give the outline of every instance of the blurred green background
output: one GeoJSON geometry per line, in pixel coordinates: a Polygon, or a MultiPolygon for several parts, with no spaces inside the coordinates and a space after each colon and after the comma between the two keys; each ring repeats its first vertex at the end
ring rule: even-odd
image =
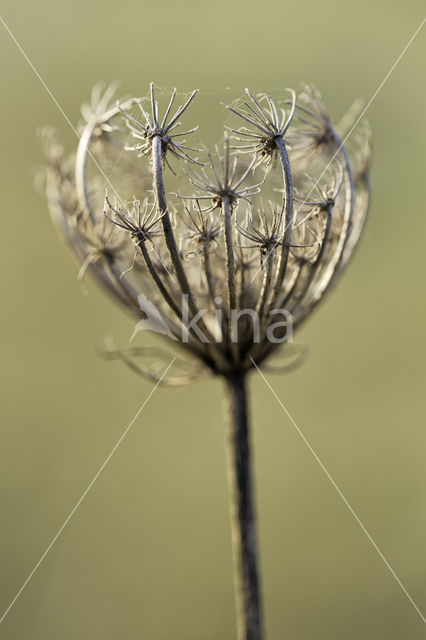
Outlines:
{"type": "MultiPolygon", "coordinates": [[[[373,211],[360,250],[335,292],[302,329],[298,338],[310,347],[310,360],[293,375],[269,378],[276,391],[424,614],[426,610],[425,345],[424,245],[426,234],[424,195],[425,98],[424,73],[425,37],[424,27],[367,112],[375,139],[373,211]]],[[[2,70],[1,127],[1,288],[0,613],[4,611],[152,387],[118,363],[105,363],[95,352],[106,334],[125,345],[134,324],[88,280],[84,291],[76,279],[77,268],[56,235],[43,200],[33,189],[33,173],[42,160],[34,132],[42,124],[53,123],[71,151],[76,143],[73,132],[3,27],[0,32],[2,70]]],[[[235,638],[232,574],[220,385],[216,380],[177,390],[158,390],[0,627],[1,640],[115,640],[119,638],[159,640],[230,640],[235,638]]],[[[422,2],[334,2],[281,3],[277,0],[204,3],[186,0],[151,3],[40,0],[21,3],[2,0],[2,16],[72,122],[79,121],[79,108],[97,80],[121,79],[124,92],[144,94],[151,78],[160,86],[200,87],[208,117],[215,113],[229,88],[297,86],[302,79],[316,83],[336,120],[359,94],[369,99],[422,20],[422,2]]],[[[425,625],[331,485],[263,381],[254,375],[251,382],[261,555],[268,640],[415,640],[426,637],[425,625]]]]}

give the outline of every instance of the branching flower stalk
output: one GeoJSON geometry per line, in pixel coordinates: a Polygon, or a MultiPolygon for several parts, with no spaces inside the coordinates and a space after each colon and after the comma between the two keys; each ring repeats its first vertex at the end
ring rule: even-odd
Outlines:
{"type": "MultiPolygon", "coordinates": [[[[291,336],[335,283],[356,247],[368,212],[370,197],[369,169],[371,136],[365,123],[342,145],[342,138],[351,125],[349,117],[334,127],[317,90],[310,86],[277,98],[246,91],[246,97],[229,106],[224,142],[211,153],[203,146],[188,146],[185,137],[196,134],[197,125],[181,132],[181,119],[186,118],[198,91],[188,94],[176,110],[175,103],[182,98],[175,89],[169,98],[150,85],[149,98],[133,98],[114,102],[114,88],[94,90],[91,105],[81,109],[85,119],[76,155],[66,158],[55,134],[49,128],[43,131],[43,143],[48,161],[44,184],[50,212],[80,260],[80,278],[90,271],[102,286],[139,321],[134,329],[151,328],[188,357],[175,359],[176,374],[160,381],[169,386],[186,384],[210,374],[224,380],[229,408],[227,439],[232,533],[234,553],[238,640],[264,640],[248,406],[247,375],[256,367],[268,367],[271,356],[284,353],[283,371],[292,369],[299,360],[291,336]]],[[[125,362],[132,370],[154,382],[160,380],[158,365],[168,360],[168,352],[150,345],[119,349],[110,343],[104,356],[125,362]]]]}

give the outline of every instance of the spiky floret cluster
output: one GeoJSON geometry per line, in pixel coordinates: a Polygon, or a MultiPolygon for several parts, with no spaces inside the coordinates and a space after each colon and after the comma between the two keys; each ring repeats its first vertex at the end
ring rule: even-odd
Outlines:
{"type": "Polygon", "coordinates": [[[46,192],[51,211],[82,263],[81,275],[89,269],[119,301],[141,318],[147,317],[140,296],[154,305],[167,328],[167,335],[178,339],[209,370],[226,375],[249,368],[264,361],[279,345],[267,338],[275,309],[287,309],[296,328],[328,291],[348,261],[359,238],[368,210],[370,194],[369,182],[370,134],[365,124],[343,144],[344,131],[333,126],[317,91],[309,86],[280,100],[247,91],[247,97],[228,106],[229,119],[222,148],[216,147],[215,154],[186,144],[184,137],[195,133],[197,126],[180,133],[179,126],[197,92],[192,92],[174,113],[178,93],[175,89],[166,101],[163,116],[152,85],[148,99],[130,99],[112,105],[112,91],[95,92],[91,107],[82,110],[86,119],[75,158],[66,158],[51,131],[43,135],[49,165],[46,177],[46,192]],[[256,339],[244,313],[248,310],[258,313],[261,334],[256,339]],[[185,316],[189,322],[199,316],[198,330],[181,331],[185,316]],[[232,320],[239,316],[237,335],[232,320]]]}

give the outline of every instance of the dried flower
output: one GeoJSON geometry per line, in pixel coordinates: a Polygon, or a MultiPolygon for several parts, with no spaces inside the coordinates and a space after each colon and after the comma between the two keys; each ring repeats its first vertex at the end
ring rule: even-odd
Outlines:
{"type": "MultiPolygon", "coordinates": [[[[234,122],[214,154],[186,143],[185,137],[195,134],[197,125],[180,133],[180,119],[186,118],[197,91],[193,91],[171,115],[179,94],[175,89],[166,100],[163,114],[152,83],[147,105],[144,99],[131,99],[112,105],[113,89],[93,91],[91,106],[82,109],[86,121],[75,157],[67,159],[51,130],[43,134],[48,163],[45,184],[50,211],[82,263],[81,274],[90,270],[102,285],[140,321],[136,326],[159,326],[165,340],[177,342],[194,358],[195,368],[182,364],[183,375],[168,384],[186,383],[209,372],[224,377],[229,392],[231,411],[229,446],[234,506],[232,513],[238,567],[239,639],[261,640],[262,631],[245,385],[247,373],[291,340],[292,334],[334,284],[348,262],[359,239],[369,207],[370,132],[363,126],[344,145],[324,106],[320,94],[311,85],[280,100],[246,91],[248,98],[227,107],[234,122]],[[175,168],[183,167],[179,179],[175,168]]],[[[152,348],[136,347],[122,351],[110,346],[107,357],[123,359],[134,370],[152,380],[159,380],[153,370],[135,365],[134,357],[154,355],[152,348]]],[[[342,129],[351,130],[350,115],[342,121],[342,129]]]]}
{"type": "Polygon", "coordinates": [[[192,92],[171,116],[178,94],[174,89],[162,116],[152,83],[148,108],[140,98],[112,105],[113,90],[94,91],[91,107],[84,107],[86,122],[76,157],[74,171],[70,171],[70,162],[59,158],[57,141],[47,140],[50,165],[47,179],[49,204],[82,262],[84,271],[92,268],[102,283],[141,318],[144,314],[137,300],[141,292],[154,303],[175,337],[212,372],[225,374],[250,369],[254,356],[259,364],[284,342],[281,328],[275,328],[275,341],[269,340],[276,310],[283,307],[291,316],[292,328],[298,327],[328,290],[349,259],[363,226],[369,202],[369,135],[357,135],[346,150],[327,113],[318,92],[311,86],[278,102],[265,94],[256,95],[247,90],[248,99],[228,107],[238,126],[229,126],[232,143],[226,136],[222,153],[216,146],[215,156],[204,150],[205,162],[189,154],[203,151],[185,143],[185,137],[195,133],[197,126],[178,133],[180,123],[198,92],[192,92]],[[185,173],[176,186],[180,195],[166,195],[164,171],[170,168],[169,157],[180,163],[198,164],[200,168],[185,173]],[[87,169],[92,154],[108,177],[108,191],[116,189],[114,206],[109,194],[104,208],[101,194],[106,185],[87,169]],[[254,331],[247,328],[247,316],[252,310],[258,314],[260,333],[258,342],[254,340],[254,331]],[[182,326],[186,307],[188,328],[182,326]],[[242,162],[246,153],[251,155],[248,163],[242,162]],[[135,110],[144,116],[141,123],[135,110]],[[129,193],[128,177],[134,193],[129,193]]]}

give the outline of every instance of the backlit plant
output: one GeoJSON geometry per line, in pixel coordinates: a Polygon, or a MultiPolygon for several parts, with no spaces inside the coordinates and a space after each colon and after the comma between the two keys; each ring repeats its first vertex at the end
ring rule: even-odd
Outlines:
{"type": "Polygon", "coordinates": [[[197,91],[183,97],[174,90],[160,107],[152,84],[148,98],[113,101],[113,89],[93,91],[92,104],[82,107],[85,123],[76,155],[66,159],[54,133],[45,129],[43,139],[49,163],[45,184],[50,211],[81,262],[80,277],[88,271],[145,326],[158,331],[170,345],[181,347],[187,357],[174,360],[181,367],[180,376],[161,376],[158,369],[137,363],[136,357],[165,356],[157,347],[132,347],[120,350],[110,345],[106,356],[123,360],[137,372],[160,384],[181,384],[211,373],[224,379],[230,406],[228,443],[239,640],[260,640],[263,636],[247,403],[247,375],[253,369],[268,366],[268,358],[279,351],[293,355],[292,334],[335,283],[351,256],[361,234],[369,206],[369,181],[370,135],[366,124],[342,142],[352,123],[350,117],[334,128],[317,90],[307,85],[297,94],[292,90],[275,99],[264,93],[246,91],[245,97],[226,106],[225,136],[213,150],[186,140],[198,136],[192,124],[181,132],[181,120],[188,119],[197,91]]]}

